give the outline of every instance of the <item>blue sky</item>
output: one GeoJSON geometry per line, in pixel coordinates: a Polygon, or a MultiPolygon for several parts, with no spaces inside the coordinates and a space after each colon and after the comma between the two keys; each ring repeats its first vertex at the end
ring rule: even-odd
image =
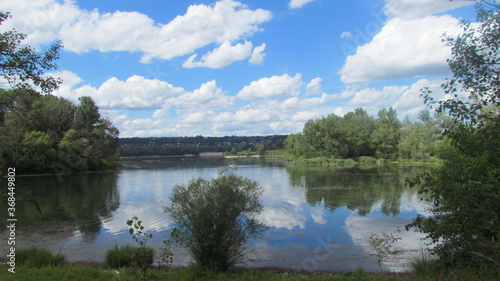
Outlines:
{"type": "Polygon", "coordinates": [[[454,34],[460,31],[460,20],[475,20],[474,1],[418,0],[217,0],[147,0],[67,1],[45,0],[0,0],[1,10],[11,12],[13,18],[4,23],[0,30],[15,29],[28,35],[24,43],[41,51],[56,40],[61,40],[64,46],[57,71],[49,74],[61,77],[65,82],[55,94],[76,102],[79,96],[91,96],[100,107],[102,115],[111,118],[123,137],[170,136],[189,136],[260,135],[298,133],[306,121],[332,114],[342,115],[361,106],[374,116],[381,108],[396,107],[401,120],[407,115],[413,120],[425,106],[419,95],[422,87],[431,87],[439,96],[439,84],[451,74],[446,63],[451,51],[442,44],[440,37],[443,33],[454,34]]]}

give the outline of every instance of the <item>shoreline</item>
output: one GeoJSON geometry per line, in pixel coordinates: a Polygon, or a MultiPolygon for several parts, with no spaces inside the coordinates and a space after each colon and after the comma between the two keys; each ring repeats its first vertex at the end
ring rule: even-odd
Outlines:
{"type": "MultiPolygon", "coordinates": [[[[254,159],[259,158],[266,159],[278,159],[282,160],[284,164],[288,165],[299,166],[341,166],[364,165],[374,165],[378,166],[389,165],[441,165],[443,162],[415,161],[381,161],[383,160],[375,161],[345,161],[349,159],[335,159],[338,161],[316,163],[312,162],[308,163],[296,163],[292,160],[287,159],[281,155],[275,155],[263,156],[259,155],[243,156],[224,155],[223,157],[201,157],[196,155],[188,154],[186,155],[158,156],[120,156],[119,159],[127,159],[140,158],[144,159],[149,158],[184,158],[219,159],[254,159]]],[[[37,174],[29,173],[24,174],[22,173],[16,173],[16,177],[50,176],[63,176],[77,174],[116,172],[123,170],[121,163],[113,169],[94,171],[69,172],[65,173],[48,173],[46,172],[37,174]]],[[[0,174],[0,178],[7,178],[8,175],[0,174]]]]}

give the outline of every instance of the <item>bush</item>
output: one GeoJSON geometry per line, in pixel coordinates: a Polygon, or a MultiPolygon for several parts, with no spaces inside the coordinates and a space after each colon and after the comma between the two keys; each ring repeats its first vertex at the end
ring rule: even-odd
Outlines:
{"type": "Polygon", "coordinates": [[[128,245],[121,247],[116,246],[115,244],[115,248],[107,251],[105,258],[105,264],[109,267],[113,268],[128,267],[138,267],[143,268],[147,267],[153,263],[154,250],[151,248],[138,248],[128,245]]]}
{"type": "Polygon", "coordinates": [[[64,262],[65,258],[63,254],[58,254],[54,256],[50,251],[46,249],[34,248],[27,248],[23,249],[18,249],[16,253],[17,259],[17,265],[24,265],[28,267],[37,267],[54,266],[58,266],[64,262]]]}
{"type": "Polygon", "coordinates": [[[169,213],[176,224],[177,233],[176,238],[183,245],[189,248],[191,254],[199,266],[223,272],[243,260],[246,241],[250,238],[258,238],[267,227],[256,219],[256,215],[262,211],[263,207],[258,200],[261,193],[261,188],[257,182],[224,171],[216,178],[210,181],[200,178],[192,180],[187,186],[180,185],[176,186],[170,198],[172,205],[164,210],[169,213]]]}

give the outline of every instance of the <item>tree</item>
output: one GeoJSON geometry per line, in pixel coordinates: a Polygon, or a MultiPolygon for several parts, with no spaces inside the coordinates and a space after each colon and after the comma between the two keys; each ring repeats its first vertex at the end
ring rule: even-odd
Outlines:
{"type": "Polygon", "coordinates": [[[378,114],[378,118],[376,128],[373,134],[372,138],[376,148],[376,155],[379,157],[389,159],[394,159],[398,158],[398,146],[400,141],[401,135],[401,129],[402,125],[397,116],[397,112],[392,107],[388,109],[390,110],[384,109],[380,110],[378,114]]]}
{"type": "Polygon", "coordinates": [[[441,156],[445,161],[443,165],[430,173],[422,175],[410,182],[411,185],[422,185],[421,192],[428,194],[431,200],[433,216],[429,217],[418,216],[407,228],[412,227],[427,234],[434,242],[439,242],[432,250],[444,265],[453,266],[483,267],[488,265],[498,268],[500,261],[500,204],[500,143],[500,129],[498,108],[499,96],[499,82],[500,6],[493,2],[492,7],[497,11],[485,10],[487,1],[482,1],[483,5],[478,6],[478,14],[481,21],[476,29],[471,23],[464,23],[463,33],[455,37],[446,37],[445,41],[452,49],[452,55],[448,62],[453,72],[454,76],[441,86],[447,94],[453,95],[453,99],[437,102],[430,98],[430,91],[423,89],[427,104],[438,104],[437,112],[447,111],[456,120],[455,125],[447,129],[446,134],[451,141],[451,147],[444,151],[441,156]],[[468,101],[461,100],[457,93],[461,91],[468,96],[468,101]]]}
{"type": "Polygon", "coordinates": [[[427,159],[433,157],[437,157],[440,151],[449,145],[449,139],[443,135],[444,130],[452,128],[454,125],[450,117],[440,114],[436,114],[433,119],[428,110],[424,110],[419,113],[419,118],[421,121],[412,122],[408,120],[403,123],[401,130],[401,138],[398,146],[399,156],[406,159],[427,159]]]}
{"type": "Polygon", "coordinates": [[[97,107],[91,97],[81,97],[83,103],[78,106],[63,98],[47,95],[41,95],[30,89],[18,89],[16,90],[0,90],[0,96],[9,101],[10,107],[4,107],[2,118],[3,122],[0,126],[0,167],[9,166],[15,166],[24,172],[49,172],[67,170],[65,172],[108,169],[117,164],[118,131],[107,118],[101,118],[97,107]]]}
{"type": "Polygon", "coordinates": [[[342,158],[347,158],[363,156],[369,156],[373,155],[374,151],[370,138],[374,131],[375,127],[375,119],[369,116],[365,109],[358,108],[351,112],[347,113],[343,118],[343,122],[347,132],[345,139],[345,143],[348,149],[348,154],[342,158]]]}
{"type": "Polygon", "coordinates": [[[436,112],[448,111],[451,116],[460,120],[475,123],[484,118],[482,112],[485,107],[493,107],[498,109],[500,98],[500,57],[499,53],[500,43],[500,4],[488,1],[483,1],[477,5],[479,24],[464,23],[462,33],[456,37],[445,35],[443,39],[445,45],[451,47],[452,55],[447,61],[454,75],[452,79],[448,79],[442,86],[443,92],[452,98],[436,101],[428,88],[424,88],[422,92],[426,103],[437,106],[436,112]]]}
{"type": "Polygon", "coordinates": [[[189,248],[191,254],[198,265],[220,271],[225,271],[243,259],[246,241],[251,238],[258,238],[267,228],[255,217],[264,209],[259,200],[261,188],[257,182],[229,173],[223,172],[216,178],[210,181],[200,178],[192,180],[187,186],[177,185],[170,196],[171,206],[164,208],[171,216],[176,226],[177,237],[180,243],[189,248]]]}
{"type": "MultiPolygon", "coordinates": [[[[9,84],[12,89],[33,89],[36,87],[43,93],[47,94],[57,89],[59,84],[62,82],[60,79],[45,75],[44,72],[55,68],[58,66],[53,62],[59,58],[58,50],[62,47],[61,42],[56,42],[46,51],[42,53],[37,53],[29,46],[22,46],[21,43],[26,37],[26,35],[13,30],[0,33],[0,67],[2,72],[2,76],[9,84]]],[[[2,25],[7,19],[11,17],[9,13],[4,12],[0,12],[0,25],[2,25]]],[[[7,102],[4,105],[10,106],[7,102]]]]}
{"type": "Polygon", "coordinates": [[[256,150],[259,156],[264,156],[267,150],[266,144],[263,142],[261,142],[256,145],[256,150]]]}

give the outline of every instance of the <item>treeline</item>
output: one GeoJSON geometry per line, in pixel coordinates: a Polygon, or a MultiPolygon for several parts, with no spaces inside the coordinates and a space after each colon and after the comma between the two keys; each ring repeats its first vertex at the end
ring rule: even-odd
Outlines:
{"type": "Polygon", "coordinates": [[[358,158],[363,156],[374,157],[380,159],[426,159],[435,157],[441,148],[449,142],[443,136],[443,130],[452,125],[451,118],[439,115],[432,117],[428,111],[422,111],[419,115],[419,121],[411,122],[407,117],[402,123],[398,118],[396,110],[392,108],[379,110],[378,118],[371,117],[363,108],[358,108],[342,117],[332,114],[317,120],[311,120],[306,123],[301,133],[290,135],[285,143],[287,153],[296,159],[303,158],[325,157],[346,159],[351,158],[358,158]]]}
{"type": "Polygon", "coordinates": [[[224,152],[235,155],[240,152],[248,151],[262,153],[267,150],[284,148],[284,140],[289,136],[283,135],[273,135],[269,136],[239,136],[207,137],[200,136],[190,137],[154,137],[140,138],[136,137],[130,138],[119,138],[119,156],[158,156],[193,155],[197,155],[202,152],[224,152]]]}
{"type": "Polygon", "coordinates": [[[102,118],[94,101],[89,97],[80,97],[78,106],[66,99],[49,95],[42,95],[30,89],[15,89],[13,90],[0,90],[0,167],[15,167],[18,172],[46,172],[55,173],[107,169],[116,165],[118,159],[116,151],[118,144],[118,131],[107,118],[102,118]]]}

